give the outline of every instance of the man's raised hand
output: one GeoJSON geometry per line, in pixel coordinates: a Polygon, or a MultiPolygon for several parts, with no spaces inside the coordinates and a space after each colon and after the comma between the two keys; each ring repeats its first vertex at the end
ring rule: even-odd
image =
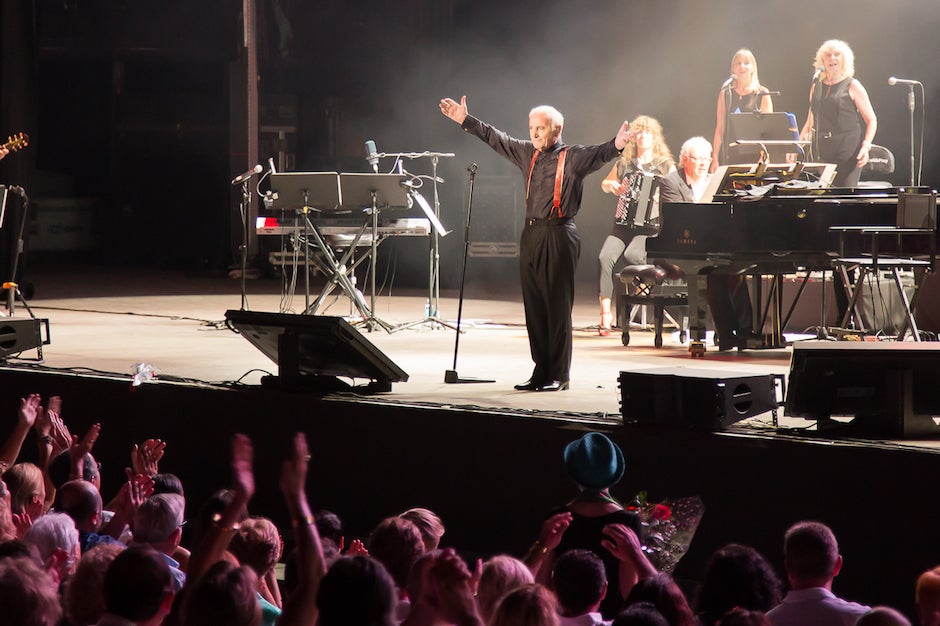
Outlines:
{"type": "Polygon", "coordinates": [[[440,111],[447,117],[459,124],[463,124],[468,114],[468,109],[466,101],[466,97],[464,94],[459,103],[449,98],[445,98],[440,101],[440,111]]]}

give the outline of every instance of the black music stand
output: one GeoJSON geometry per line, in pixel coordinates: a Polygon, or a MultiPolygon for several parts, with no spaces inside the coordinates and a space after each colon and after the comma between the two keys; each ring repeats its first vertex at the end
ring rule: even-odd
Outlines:
{"type": "Polygon", "coordinates": [[[405,208],[411,205],[408,187],[404,184],[409,176],[397,174],[341,173],[339,178],[342,206],[351,209],[368,209],[369,218],[349,249],[354,249],[365,227],[370,224],[372,236],[370,250],[370,315],[366,316],[362,323],[371,331],[380,326],[390,333],[393,327],[375,316],[377,247],[378,243],[378,215],[383,208],[405,208]]]}
{"type": "Polygon", "coordinates": [[[372,314],[344,269],[345,263],[344,259],[338,259],[317,228],[310,220],[309,211],[335,210],[341,205],[341,199],[338,172],[293,172],[291,173],[275,173],[271,175],[271,190],[277,194],[277,204],[281,209],[294,211],[303,222],[302,243],[305,247],[305,313],[315,312],[316,308],[328,292],[332,289],[331,285],[338,285],[351,300],[365,319],[372,314]],[[315,246],[321,253],[322,257],[313,257],[316,264],[329,277],[329,282],[312,308],[310,301],[310,264],[311,256],[309,251],[311,235],[315,246]]]}
{"type": "MultiPolygon", "coordinates": [[[[727,159],[723,164],[752,163],[759,160],[760,145],[748,143],[753,141],[760,142],[799,141],[799,132],[794,114],[778,112],[770,113],[750,112],[752,113],[733,113],[728,116],[728,129],[726,142],[729,148],[727,159]],[[735,143],[743,139],[746,143],[735,143]]],[[[795,152],[793,144],[767,144],[770,155],[763,161],[774,163],[782,163],[786,161],[786,154],[795,152]]]]}
{"type": "Polygon", "coordinates": [[[288,173],[273,173],[270,177],[270,187],[278,196],[277,205],[286,210],[302,210],[306,209],[325,210],[331,210],[336,208],[340,205],[339,184],[339,174],[335,172],[292,172],[288,173]]]}

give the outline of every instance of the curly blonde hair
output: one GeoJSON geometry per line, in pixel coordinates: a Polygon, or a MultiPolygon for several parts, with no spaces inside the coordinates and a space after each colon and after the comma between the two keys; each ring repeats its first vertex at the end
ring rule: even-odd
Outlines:
{"type": "Polygon", "coordinates": [[[843,61],[842,74],[846,77],[854,77],[855,71],[855,58],[854,53],[851,48],[845,41],[834,39],[825,41],[819,48],[814,58],[813,69],[825,69],[824,54],[831,50],[838,50],[842,55],[843,61]]]}
{"type": "MultiPolygon", "coordinates": [[[[665,140],[662,127],[659,121],[652,117],[645,115],[639,115],[630,122],[629,128],[635,130],[645,130],[650,132],[653,137],[653,147],[652,149],[654,161],[664,158],[674,164],[674,158],[665,140]]],[[[635,137],[629,141],[627,147],[624,149],[621,157],[625,163],[628,163],[637,156],[637,149],[635,137]]]]}

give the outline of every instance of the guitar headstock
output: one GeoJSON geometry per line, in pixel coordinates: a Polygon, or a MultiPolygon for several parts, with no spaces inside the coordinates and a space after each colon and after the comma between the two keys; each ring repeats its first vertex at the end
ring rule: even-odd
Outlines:
{"type": "Polygon", "coordinates": [[[24,131],[8,137],[8,140],[1,146],[11,152],[15,152],[29,145],[29,137],[24,131]]]}

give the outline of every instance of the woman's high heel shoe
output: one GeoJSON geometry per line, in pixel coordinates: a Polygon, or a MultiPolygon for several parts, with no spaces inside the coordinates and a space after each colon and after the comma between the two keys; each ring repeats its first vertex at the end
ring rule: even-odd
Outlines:
{"type": "Polygon", "coordinates": [[[613,315],[611,312],[601,313],[601,320],[598,332],[599,336],[609,336],[611,332],[613,320],[613,315]]]}

